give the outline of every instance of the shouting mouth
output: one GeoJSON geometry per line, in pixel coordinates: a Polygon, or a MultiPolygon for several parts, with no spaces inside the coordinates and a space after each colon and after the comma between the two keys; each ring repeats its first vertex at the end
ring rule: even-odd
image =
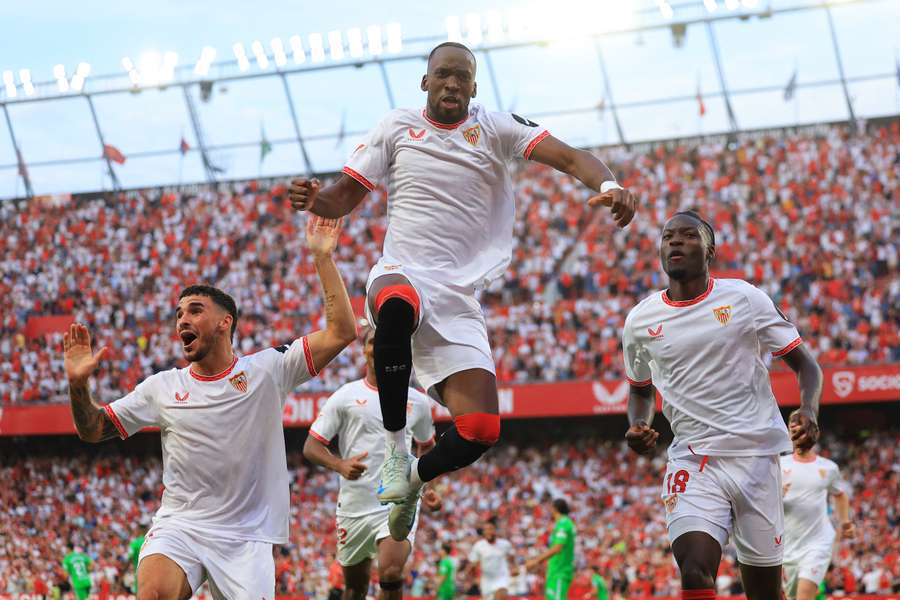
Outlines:
{"type": "Polygon", "coordinates": [[[183,350],[187,353],[191,352],[195,348],[198,337],[194,332],[185,330],[180,333],[180,337],[183,345],[183,350]]]}

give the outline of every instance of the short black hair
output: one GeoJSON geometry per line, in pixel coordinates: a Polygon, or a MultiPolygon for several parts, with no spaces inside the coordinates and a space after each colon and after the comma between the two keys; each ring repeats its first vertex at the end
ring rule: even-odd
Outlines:
{"type": "Polygon", "coordinates": [[[428,56],[427,61],[429,65],[433,57],[436,52],[440,49],[445,47],[449,47],[456,48],[464,50],[470,54],[474,63],[475,63],[477,69],[477,61],[473,51],[465,45],[461,43],[450,41],[441,43],[432,49],[428,56]]]}
{"type": "Polygon", "coordinates": [[[179,301],[185,297],[190,296],[202,296],[211,298],[213,302],[231,315],[233,320],[230,333],[232,340],[236,329],[239,313],[235,301],[230,295],[219,289],[208,285],[198,284],[189,286],[181,291],[179,297],[179,301]]]}
{"type": "Polygon", "coordinates": [[[565,500],[561,498],[553,499],[552,505],[557,512],[563,515],[568,515],[570,510],[568,504],[565,500]]]}
{"type": "Polygon", "coordinates": [[[443,551],[449,554],[452,552],[452,548],[451,544],[447,543],[443,543],[442,546],[443,551]]]}
{"type": "Polygon", "coordinates": [[[683,215],[688,216],[700,222],[700,227],[708,233],[713,247],[715,247],[716,243],[715,232],[711,224],[704,219],[700,214],[693,210],[677,211],[672,217],[672,218],[683,215]]]}

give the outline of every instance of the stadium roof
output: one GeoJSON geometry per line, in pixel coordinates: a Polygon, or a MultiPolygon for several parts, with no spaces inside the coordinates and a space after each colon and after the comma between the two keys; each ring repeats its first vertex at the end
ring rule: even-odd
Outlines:
{"type": "MultiPolygon", "coordinates": [[[[274,20],[270,37],[218,45],[193,39],[182,47],[115,58],[120,65],[103,70],[81,62],[24,70],[24,64],[0,64],[0,198],[26,196],[25,173],[34,195],[292,174],[335,171],[363,134],[392,106],[421,106],[425,100],[418,88],[426,53],[438,42],[457,37],[474,47],[479,61],[479,100],[491,109],[511,110],[530,117],[570,143],[585,146],[633,142],[730,131],[900,114],[900,83],[895,24],[900,21],[900,3],[888,0],[851,0],[826,4],[813,0],[602,0],[563,0],[523,6],[497,0],[464,15],[401,9],[374,30],[365,24],[317,33],[299,25],[292,32],[274,20]]],[[[4,61],[17,59],[5,51],[4,61]]]]}

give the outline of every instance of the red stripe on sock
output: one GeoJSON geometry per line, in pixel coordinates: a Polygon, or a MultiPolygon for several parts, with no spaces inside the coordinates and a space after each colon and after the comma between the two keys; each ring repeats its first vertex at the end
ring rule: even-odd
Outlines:
{"type": "Polygon", "coordinates": [[[682,600],[715,600],[716,596],[716,589],[693,589],[691,590],[682,590],[682,600]]]}
{"type": "Polygon", "coordinates": [[[412,306],[414,310],[415,321],[418,322],[420,306],[420,300],[416,291],[410,284],[396,284],[384,287],[377,295],[375,301],[375,309],[377,313],[388,299],[395,298],[399,298],[404,300],[412,306]]]}

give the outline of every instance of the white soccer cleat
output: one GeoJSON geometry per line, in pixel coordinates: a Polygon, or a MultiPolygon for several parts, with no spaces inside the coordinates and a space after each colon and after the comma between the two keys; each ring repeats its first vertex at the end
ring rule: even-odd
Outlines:
{"type": "Polygon", "coordinates": [[[413,456],[397,450],[395,444],[387,443],[387,456],[381,468],[381,479],[377,492],[378,499],[383,505],[390,503],[398,504],[403,503],[410,494],[411,488],[409,481],[413,456]]]}
{"type": "Polygon", "coordinates": [[[412,492],[406,497],[404,502],[395,505],[391,509],[388,520],[389,533],[394,541],[402,541],[407,539],[411,531],[415,521],[420,494],[420,489],[412,492]]]}

